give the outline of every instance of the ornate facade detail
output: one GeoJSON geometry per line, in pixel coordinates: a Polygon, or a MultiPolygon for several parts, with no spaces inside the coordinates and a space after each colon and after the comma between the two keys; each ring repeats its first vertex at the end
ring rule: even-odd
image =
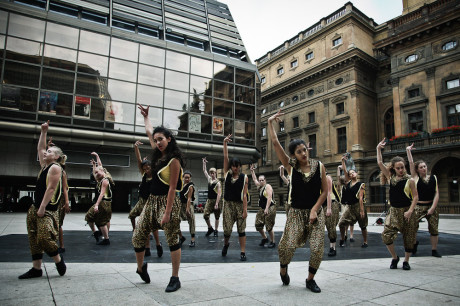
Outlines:
{"type": "Polygon", "coordinates": [[[359,90],[355,89],[354,89],[350,91],[350,94],[352,98],[358,97],[360,93],[359,90]]]}
{"type": "Polygon", "coordinates": [[[434,67],[429,67],[431,68],[427,68],[425,71],[427,76],[428,79],[429,77],[429,79],[434,77],[435,75],[436,68],[434,67]]]}
{"type": "Polygon", "coordinates": [[[319,85],[321,86],[316,87],[315,91],[316,93],[320,93],[324,92],[324,85],[319,85]]]}
{"type": "Polygon", "coordinates": [[[329,99],[324,99],[323,102],[324,107],[327,107],[329,103],[329,99]]]}
{"type": "Polygon", "coordinates": [[[302,100],[306,98],[306,93],[305,92],[301,92],[300,95],[300,100],[302,100]]]}
{"type": "Polygon", "coordinates": [[[399,85],[399,77],[394,77],[396,78],[391,78],[391,79],[390,81],[392,86],[396,86],[399,85]]]}

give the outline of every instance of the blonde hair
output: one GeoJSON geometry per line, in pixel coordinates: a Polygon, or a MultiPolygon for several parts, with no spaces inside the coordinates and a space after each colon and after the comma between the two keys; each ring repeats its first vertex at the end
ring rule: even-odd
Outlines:
{"type": "Polygon", "coordinates": [[[110,184],[112,185],[116,185],[115,184],[111,175],[110,172],[107,171],[107,169],[99,166],[98,166],[94,168],[93,173],[94,178],[97,180],[97,178],[95,174],[95,170],[97,169],[101,169],[104,173],[105,174],[105,178],[107,178],[108,179],[110,184]]]}
{"type": "Polygon", "coordinates": [[[216,168],[213,167],[209,169],[209,172],[215,172],[217,175],[217,171],[216,168]]]}
{"type": "Polygon", "coordinates": [[[52,146],[51,148],[54,148],[55,152],[55,154],[59,156],[57,160],[57,161],[61,166],[65,166],[65,163],[67,159],[67,156],[63,153],[62,149],[56,146],[52,146]]]}

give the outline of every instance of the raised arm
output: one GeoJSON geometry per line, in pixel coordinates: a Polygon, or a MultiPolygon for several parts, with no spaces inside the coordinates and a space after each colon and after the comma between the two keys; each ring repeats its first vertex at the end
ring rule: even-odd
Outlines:
{"type": "Polygon", "coordinates": [[[254,183],[257,187],[261,187],[259,186],[261,185],[257,178],[255,174],[254,167],[255,166],[251,164],[250,169],[252,177],[254,183]]]}
{"type": "Polygon", "coordinates": [[[66,214],[70,212],[69,200],[68,193],[68,184],[66,171],[62,171],[62,182],[63,192],[65,203],[64,207],[65,211],[66,214]]]}
{"type": "Polygon", "coordinates": [[[331,198],[332,190],[332,183],[333,185],[332,178],[328,175],[326,175],[327,185],[327,203],[326,216],[331,216],[332,212],[332,196],[331,198]]]}
{"type": "Polygon", "coordinates": [[[324,166],[321,162],[321,193],[317,201],[313,207],[310,212],[310,223],[314,223],[317,222],[317,212],[322,205],[326,200],[328,191],[328,185],[326,175],[325,173],[326,171],[324,166]]]}
{"type": "Polygon", "coordinates": [[[49,119],[48,121],[42,124],[41,127],[41,132],[37,147],[37,151],[41,167],[43,167],[45,165],[44,158],[44,153],[46,150],[46,142],[47,134],[49,126],[49,119]]]}
{"type": "Polygon", "coordinates": [[[337,168],[337,182],[338,188],[340,188],[342,184],[341,183],[340,179],[341,173],[342,165],[339,165],[337,168]]]}
{"type": "Polygon", "coordinates": [[[170,169],[169,188],[167,196],[167,202],[165,211],[161,221],[161,225],[163,225],[169,222],[171,217],[173,203],[176,196],[176,188],[177,182],[179,178],[181,167],[179,160],[175,159],[174,158],[170,164],[170,169]]]}
{"type": "Polygon", "coordinates": [[[411,177],[415,179],[417,177],[417,173],[415,168],[415,164],[413,160],[413,157],[411,151],[416,148],[414,148],[414,144],[413,142],[410,146],[406,147],[406,150],[409,163],[410,169],[411,177]]]}
{"type": "Polygon", "coordinates": [[[348,169],[347,171],[345,160],[347,160],[347,158],[344,154],[342,157],[342,168],[344,172],[345,182],[347,182],[351,179],[350,178],[348,174],[348,169]]]}
{"type": "Polygon", "coordinates": [[[281,108],[279,111],[268,119],[268,128],[273,147],[274,147],[276,154],[278,158],[289,173],[290,173],[291,167],[289,163],[289,157],[285,152],[279,142],[276,131],[275,130],[273,121],[277,122],[281,122],[280,116],[284,115],[285,114],[281,113],[281,108]]]}
{"type": "Polygon", "coordinates": [[[92,155],[96,158],[97,166],[102,167],[103,167],[101,160],[99,156],[96,152],[92,152],[91,155],[92,155]]]}
{"type": "Polygon", "coordinates": [[[206,165],[207,161],[205,156],[203,159],[202,157],[203,165],[203,172],[205,176],[206,177],[208,182],[209,182],[211,178],[207,171],[206,165]]]}
{"type": "Polygon", "coordinates": [[[245,219],[247,218],[247,214],[248,196],[247,198],[248,192],[248,179],[250,179],[246,176],[245,175],[245,179],[243,191],[243,212],[242,216],[244,220],[245,219]]]}
{"type": "Polygon", "coordinates": [[[48,183],[47,188],[44,195],[41,203],[37,212],[38,217],[43,217],[45,213],[45,210],[48,204],[51,200],[54,194],[58,184],[61,177],[61,167],[57,165],[52,165],[50,169],[47,177],[48,183]]]}
{"type": "Polygon", "coordinates": [[[382,150],[385,146],[385,137],[377,146],[376,151],[377,149],[377,162],[380,169],[387,179],[390,179],[391,174],[387,167],[383,164],[382,152],[381,152],[382,150]]]}
{"type": "Polygon", "coordinates": [[[231,138],[232,134],[230,134],[224,139],[223,143],[223,147],[224,163],[224,174],[225,176],[229,169],[229,165],[228,150],[227,143],[232,141],[231,138]]]}
{"type": "Polygon", "coordinates": [[[219,181],[216,186],[217,188],[217,196],[215,205],[214,209],[217,210],[219,207],[219,203],[221,198],[222,192],[222,190],[220,181],[219,181]]]}
{"type": "Polygon", "coordinates": [[[139,104],[138,107],[141,113],[144,118],[144,122],[146,133],[148,137],[152,148],[155,149],[156,147],[156,145],[153,138],[153,128],[148,117],[149,111],[149,107],[151,106],[143,107],[143,106],[139,104]]]}
{"type": "Polygon", "coordinates": [[[144,144],[139,140],[135,142],[134,147],[136,157],[138,168],[142,176],[144,173],[144,171],[142,165],[142,160],[139,148],[138,146],[144,144]]]}
{"type": "Polygon", "coordinates": [[[289,182],[288,178],[285,177],[284,172],[284,167],[282,164],[279,168],[280,172],[280,176],[283,181],[286,185],[290,183],[289,182]]]}

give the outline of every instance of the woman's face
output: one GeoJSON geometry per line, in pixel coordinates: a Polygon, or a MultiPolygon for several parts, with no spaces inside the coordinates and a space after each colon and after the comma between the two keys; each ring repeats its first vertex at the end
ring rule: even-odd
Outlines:
{"type": "Polygon", "coordinates": [[[394,164],[394,169],[396,173],[396,175],[400,177],[404,176],[406,172],[404,162],[400,161],[394,164]]]}
{"type": "Polygon", "coordinates": [[[44,153],[43,158],[44,162],[48,164],[56,161],[59,157],[57,153],[55,148],[53,147],[49,147],[44,153]]]}
{"type": "Polygon", "coordinates": [[[190,182],[191,178],[190,174],[184,174],[183,178],[184,180],[184,184],[188,184],[190,182]]]}
{"type": "Polygon", "coordinates": [[[216,178],[216,172],[214,171],[210,171],[209,173],[211,177],[212,180],[215,180],[216,178]]]}
{"type": "Polygon", "coordinates": [[[427,165],[424,163],[420,163],[417,168],[417,171],[419,175],[426,175],[427,173],[427,165]]]}
{"type": "Polygon", "coordinates": [[[304,145],[306,144],[299,144],[295,149],[294,154],[295,158],[300,162],[302,163],[306,163],[308,160],[308,151],[306,146],[304,145]]]}
{"type": "Polygon", "coordinates": [[[144,164],[142,167],[142,168],[144,172],[147,176],[151,176],[151,165],[147,164],[144,164]]]}
{"type": "Polygon", "coordinates": [[[155,133],[153,137],[154,137],[154,142],[159,150],[163,153],[171,140],[171,138],[166,138],[164,134],[157,132],[159,133],[155,133]]]}
{"type": "Polygon", "coordinates": [[[94,175],[97,181],[99,181],[105,177],[105,173],[103,169],[99,167],[94,170],[94,175]]]}
{"type": "Polygon", "coordinates": [[[241,168],[241,165],[233,164],[232,163],[231,168],[232,172],[235,173],[239,173],[241,168]]]}
{"type": "Polygon", "coordinates": [[[349,177],[352,179],[358,178],[357,177],[357,172],[353,170],[350,170],[348,173],[349,177]]]}

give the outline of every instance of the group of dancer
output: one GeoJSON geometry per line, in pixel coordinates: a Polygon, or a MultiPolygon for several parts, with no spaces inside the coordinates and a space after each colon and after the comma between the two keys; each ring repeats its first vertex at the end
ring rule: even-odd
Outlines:
{"type": "MultiPolygon", "coordinates": [[[[338,167],[339,180],[336,186],[321,161],[310,158],[308,145],[301,139],[291,140],[287,154],[279,142],[274,123],[281,122],[281,110],[268,119],[268,129],[275,152],[282,165],[279,173],[288,185],[287,217],[284,231],[278,245],[281,281],[285,286],[290,284],[288,268],[296,250],[309,240],[310,254],[306,288],[316,293],[321,291],[314,278],[320,266],[323,255],[325,228],[330,242],[329,256],[336,256],[337,224],[340,229],[340,246],[344,246],[347,228],[358,222],[363,236],[362,248],[368,247],[367,234],[368,219],[365,204],[364,184],[358,181],[358,174],[355,168],[347,169],[347,156],[342,157],[342,165],[338,167]],[[341,204],[345,205],[340,220],[339,213],[341,204]],[[288,174],[288,179],[284,175],[284,169],[288,174]]],[[[144,119],[145,129],[152,149],[150,158],[141,158],[139,147],[142,143],[138,140],[134,145],[137,162],[142,178],[139,190],[139,200],[129,215],[133,228],[132,242],[137,264],[136,272],[144,282],[149,283],[148,263],[143,261],[145,256],[150,256],[150,234],[155,237],[158,257],[162,257],[163,249],[158,237],[158,230],[163,230],[171,255],[172,275],[165,291],[172,292],[180,289],[179,270],[181,259],[181,247],[185,240],[180,229],[181,220],[188,221],[191,238],[189,247],[195,247],[195,221],[194,210],[195,190],[191,172],[183,170],[185,166],[185,158],[172,132],[161,126],[154,129],[149,120],[149,107],[138,106],[144,119]]],[[[437,206],[439,197],[436,176],[427,174],[426,162],[413,162],[411,152],[413,145],[406,148],[412,177],[406,173],[404,159],[400,157],[394,157],[389,165],[383,164],[381,151],[386,143],[384,138],[377,146],[377,162],[381,170],[381,182],[390,184],[390,210],[386,218],[382,238],[392,257],[390,268],[396,270],[399,259],[393,243],[398,233],[402,232],[405,250],[403,270],[410,270],[409,258],[417,249],[416,235],[419,219],[426,217],[429,223],[433,256],[440,257],[436,249],[439,217],[437,206]]],[[[64,217],[59,217],[59,202],[64,213],[69,211],[66,176],[64,169],[66,157],[56,145],[45,145],[49,122],[42,124],[38,148],[41,169],[36,186],[35,203],[30,207],[27,217],[27,225],[33,268],[18,278],[22,279],[42,276],[41,264],[44,251],[54,259],[60,276],[65,275],[66,267],[62,254],[65,250],[61,241],[61,250],[57,243],[58,231],[64,217]]],[[[209,230],[204,235],[218,237],[219,218],[222,212],[224,244],[221,256],[227,256],[233,226],[236,222],[240,249],[240,261],[246,261],[246,223],[249,194],[248,188],[249,178],[241,170],[242,164],[238,158],[228,156],[228,143],[232,141],[230,133],[223,141],[223,172],[225,176],[224,187],[220,182],[215,168],[206,169],[207,159],[203,158],[203,172],[208,182],[208,196],[203,215],[209,230]],[[212,212],[216,218],[213,229],[210,219],[212,212]]],[[[91,160],[97,191],[96,201],[85,216],[98,245],[109,245],[112,190],[114,183],[110,174],[103,166],[98,154],[93,152],[95,160],[91,160]]],[[[262,237],[260,245],[273,249],[276,245],[273,229],[276,216],[276,204],[272,186],[267,183],[264,175],[255,176],[255,168],[251,166],[251,174],[259,194],[259,209],[256,216],[255,227],[262,237]]]]}

